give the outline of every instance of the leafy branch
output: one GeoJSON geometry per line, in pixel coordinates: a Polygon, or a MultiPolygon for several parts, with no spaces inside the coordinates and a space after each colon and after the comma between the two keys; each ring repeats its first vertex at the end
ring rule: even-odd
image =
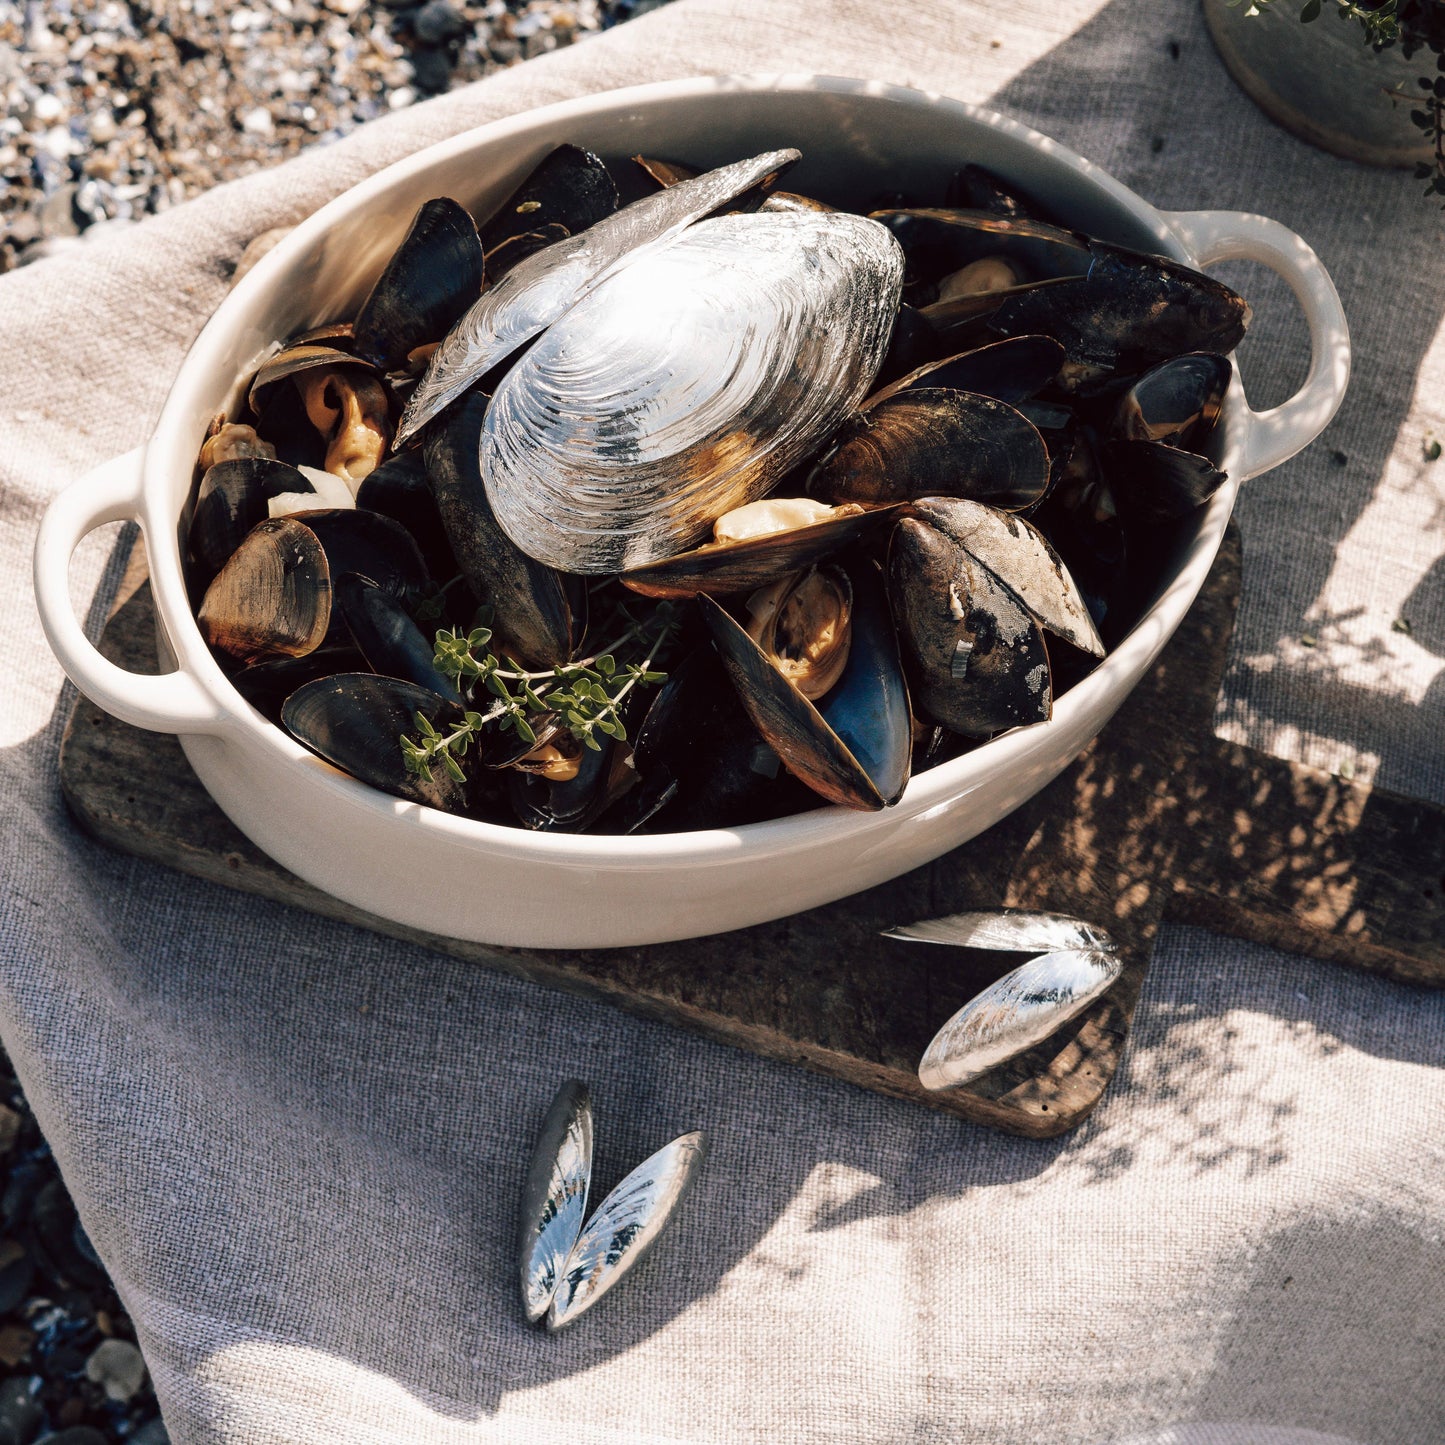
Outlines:
{"type": "MultiPolygon", "coordinates": [[[[1341,19],[1359,24],[1365,41],[1377,54],[1399,42],[1402,55],[1407,61],[1422,49],[1435,57],[1437,75],[1419,77],[1419,108],[1410,111],[1410,119],[1432,146],[1432,158],[1416,163],[1415,177],[1428,182],[1423,195],[1445,197],[1445,7],[1436,0],[1382,0],[1377,6],[1353,0],[1305,0],[1298,15],[1302,23],[1314,22],[1330,2],[1341,19]]],[[[1225,0],[1230,9],[1244,4],[1246,17],[1259,15],[1275,0],[1225,0]]],[[[1393,90],[1386,93],[1393,99],[1412,98],[1393,90]]]]}
{"type": "Polygon", "coordinates": [[[586,748],[600,752],[602,735],[623,742],[627,737],[621,709],[635,688],[660,684],[667,674],[654,666],[680,625],[671,604],[662,601],[641,621],[620,604],[608,622],[622,631],[593,655],[546,670],[528,671],[509,656],[491,651],[494,634],[486,608],[477,625],[465,634],[447,628],[436,632],[434,664],[473,700],[484,694],[490,701],[485,712],[468,710],[450,730],[442,733],[418,713],[419,738],[403,735],[400,743],[408,772],[430,778],[432,766],[438,763],[459,782],[465,777],[457,760],[492,724],[501,732],[514,731],[524,744],[536,744],[540,726],[561,726],[586,748]]]}

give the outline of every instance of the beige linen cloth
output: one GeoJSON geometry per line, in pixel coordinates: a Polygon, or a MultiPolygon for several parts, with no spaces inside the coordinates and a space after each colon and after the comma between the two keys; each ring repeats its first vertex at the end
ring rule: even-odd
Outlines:
{"type": "MultiPolygon", "coordinates": [[[[1445,801],[1445,463],[1424,460],[1427,434],[1445,436],[1442,221],[1409,180],[1317,154],[1267,123],[1222,72],[1191,0],[682,0],[618,30],[373,125],[341,143],[0,282],[0,461],[4,586],[0,1028],[93,1238],[137,1322],[173,1438],[185,1445],[537,1442],[938,1442],[942,1445],[1436,1445],[1445,1439],[1445,1070],[1445,998],[1185,929],[1165,930],[1123,1071],[1093,1121],[1054,1143],[1022,1142],[108,852],[77,834],[55,786],[58,737],[73,697],[44,646],[28,592],[29,547],[44,504],[67,480],[145,438],[187,344],[224,293],[226,269],[254,233],[294,220],[382,165],[465,128],[584,92],[681,75],[787,69],[881,78],[998,107],[1087,154],[1157,205],[1262,211],[1303,233],[1335,275],[1354,329],[1355,381],[1342,413],[1314,448],[1245,490],[1245,598],[1219,725],[1236,739],[1445,801]],[[674,1133],[705,1126],[715,1149],[691,1206],[643,1273],[572,1331],[549,1339],[522,1326],[512,1284],[513,1207],[533,1126],[562,1075],[589,1078],[600,1116],[600,1174],[612,1179],[674,1133]]],[[[1243,364],[1256,406],[1285,397],[1303,374],[1306,339],[1285,288],[1267,272],[1239,270],[1259,318],[1243,364]]],[[[98,587],[113,534],[81,549],[72,577],[82,607],[98,587]]]]}

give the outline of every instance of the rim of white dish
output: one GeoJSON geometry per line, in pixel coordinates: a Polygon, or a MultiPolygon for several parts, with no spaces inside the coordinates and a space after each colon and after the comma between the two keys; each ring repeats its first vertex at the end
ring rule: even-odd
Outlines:
{"type": "MultiPolygon", "coordinates": [[[[913,775],[897,805],[869,813],[826,805],[806,813],[728,828],[642,835],[544,833],[450,814],[383,793],[325,763],[248,704],[237,692],[205,645],[186,598],[176,517],[161,514],[154,479],[174,465],[193,466],[193,446],[181,444],[196,406],[187,399],[198,378],[221,369],[227,341],[249,309],[252,296],[343,218],[379,201],[394,184],[457,157],[560,120],[584,120],[625,107],[751,91],[859,95],[913,109],[946,110],[960,119],[1002,132],[1083,176],[1152,233],[1161,253],[1191,265],[1193,259],[1158,210],[1087,159],[1039,132],[994,111],[933,92],[843,77],[784,73],[693,78],[644,84],[555,103],[451,137],[394,163],[336,197],[296,227],[221,302],[189,350],[169,393],[146,454],[144,523],[160,617],[176,658],[220,708],[222,737],[239,733],[286,765],[308,769],[312,780],[349,807],[360,807],[484,851],[501,850],[608,870],[641,864],[686,867],[756,849],[777,857],[864,834],[963,800],[990,775],[1048,755],[1048,738],[1075,730],[1083,715],[1114,689],[1119,673],[1137,672],[1115,709],[1142,679],[1148,660],[1180,623],[1200,590],[1222,539],[1239,486],[1233,471],[1202,513],[1196,534],[1184,546],[1180,569],[1113,652],[1094,671],[1055,700],[1052,720],[1006,733],[963,755],[913,775]]],[[[1237,367],[1226,400],[1230,453],[1239,450],[1238,425],[1244,400],[1237,367]]]]}

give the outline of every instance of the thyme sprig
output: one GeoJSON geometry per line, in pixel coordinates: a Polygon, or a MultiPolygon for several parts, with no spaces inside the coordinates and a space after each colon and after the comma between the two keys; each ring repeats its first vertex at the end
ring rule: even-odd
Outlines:
{"type": "Polygon", "coordinates": [[[599,752],[603,744],[598,734],[625,742],[627,734],[622,715],[623,703],[637,687],[661,684],[667,675],[655,665],[680,625],[671,604],[661,601],[641,620],[620,603],[608,621],[611,640],[588,657],[544,670],[525,670],[513,657],[491,650],[494,635],[489,609],[482,609],[475,626],[466,633],[442,628],[435,635],[435,664],[471,700],[490,699],[486,711],[466,710],[461,721],[443,733],[418,713],[416,720],[420,737],[401,736],[404,763],[410,773],[431,778],[433,764],[440,764],[451,777],[464,782],[465,776],[457,760],[493,723],[501,732],[514,731],[524,744],[536,743],[540,718],[554,719],[586,748],[599,752]]]}

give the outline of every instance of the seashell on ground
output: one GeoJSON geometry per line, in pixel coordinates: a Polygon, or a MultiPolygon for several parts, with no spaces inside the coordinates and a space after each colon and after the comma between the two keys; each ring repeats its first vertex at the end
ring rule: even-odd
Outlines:
{"type": "Polygon", "coordinates": [[[1044,1040],[1100,996],[1114,983],[1122,969],[1122,960],[1117,953],[1074,949],[1049,953],[1021,965],[979,993],[945,1023],[927,1047],[918,1067],[919,1078],[926,1089],[937,1090],[964,1085],[1044,1040]]]}
{"type": "Polygon", "coordinates": [[[589,1090],[581,1081],[567,1080],[560,1086],[548,1111],[534,1149],[521,1204],[518,1239],[521,1293],[526,1317],[531,1324],[540,1321],[548,1311],[567,1260],[583,1229],[590,1186],[593,1148],[593,1124],[589,1090]]]}
{"type": "Polygon", "coordinates": [[[886,929],[883,936],[903,940],[996,951],[1044,952],[1073,949],[1113,952],[1114,944],[1105,929],[1065,914],[1012,909],[999,909],[961,912],[886,929]]]}

